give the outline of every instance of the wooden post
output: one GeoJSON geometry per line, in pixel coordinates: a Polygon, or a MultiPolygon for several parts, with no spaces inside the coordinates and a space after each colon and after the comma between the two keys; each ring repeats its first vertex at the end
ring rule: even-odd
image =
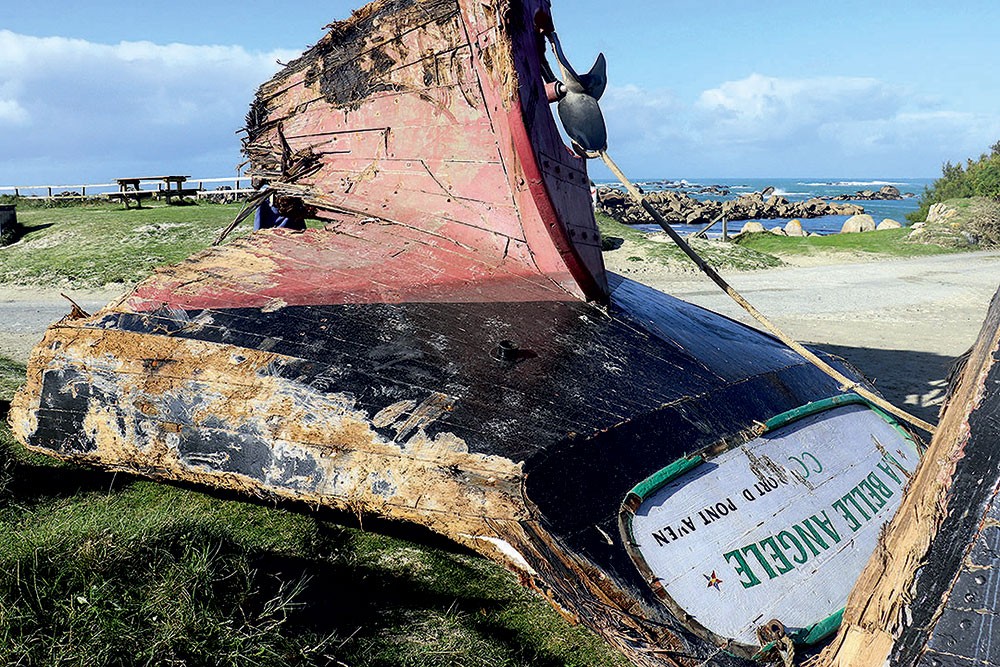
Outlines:
{"type": "Polygon", "coordinates": [[[52,187],[50,186],[48,187],[47,188],[47,198],[51,199],[53,195],[52,194],[52,187]]]}
{"type": "Polygon", "coordinates": [[[728,228],[728,218],[724,217],[722,221],[722,241],[729,241],[728,228]]]}

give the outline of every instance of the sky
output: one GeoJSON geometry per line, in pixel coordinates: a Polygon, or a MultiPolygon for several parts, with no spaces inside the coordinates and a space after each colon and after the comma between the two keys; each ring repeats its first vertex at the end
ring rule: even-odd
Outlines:
{"type": "MultiPolygon", "coordinates": [[[[976,157],[1000,139],[1000,64],[995,44],[1000,2],[972,0],[955,3],[925,0],[819,3],[777,0],[552,0],[556,28],[576,69],[588,69],[599,51],[608,58],[609,87],[602,101],[612,155],[634,178],[935,177],[944,162],[976,157]]],[[[247,2],[175,0],[171,3],[39,1],[7,7],[0,17],[0,186],[103,183],[120,176],[177,173],[203,178],[233,176],[241,159],[238,131],[257,86],[322,36],[325,24],[346,17],[361,3],[349,0],[287,1],[251,8],[247,2]]],[[[608,175],[601,164],[590,167],[595,179],[608,175]]]]}

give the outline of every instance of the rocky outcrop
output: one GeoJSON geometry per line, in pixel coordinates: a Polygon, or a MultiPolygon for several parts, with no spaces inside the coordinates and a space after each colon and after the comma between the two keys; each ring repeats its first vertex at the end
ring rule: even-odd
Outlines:
{"type": "Polygon", "coordinates": [[[866,190],[860,190],[853,194],[847,194],[841,195],[831,198],[832,201],[843,201],[866,200],[870,201],[883,200],[901,200],[915,197],[915,193],[902,193],[895,186],[889,185],[884,185],[878,191],[866,190]]]}
{"type": "Polygon", "coordinates": [[[846,220],[842,226],[841,233],[857,233],[870,231],[874,231],[876,227],[874,219],[871,215],[863,214],[859,214],[851,217],[846,220]]]}
{"type": "Polygon", "coordinates": [[[959,212],[956,208],[948,206],[943,203],[937,203],[930,206],[926,219],[926,224],[932,224],[945,222],[957,216],[959,212]]]}
{"type": "Polygon", "coordinates": [[[794,219],[785,224],[784,231],[787,236],[794,237],[805,237],[806,235],[802,226],[801,221],[797,219],[794,219]]]}
{"type": "Polygon", "coordinates": [[[877,230],[896,229],[902,228],[904,226],[899,222],[892,219],[886,218],[881,221],[876,228],[877,230]]]}
{"type": "MultiPolygon", "coordinates": [[[[701,201],[686,194],[667,190],[645,194],[646,200],[671,223],[704,225],[722,216],[731,221],[782,218],[812,218],[827,215],[852,215],[864,213],[863,207],[851,204],[837,204],[815,198],[802,202],[791,202],[783,196],[771,194],[773,187],[762,193],[744,194],[726,201],[701,201]]],[[[597,209],[625,224],[650,223],[649,216],[626,195],[617,189],[602,187],[597,192],[597,209]]]]}

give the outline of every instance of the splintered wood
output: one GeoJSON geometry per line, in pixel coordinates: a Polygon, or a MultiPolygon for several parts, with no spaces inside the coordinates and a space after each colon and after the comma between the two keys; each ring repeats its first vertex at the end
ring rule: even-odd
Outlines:
{"type": "MultiPolygon", "coordinates": [[[[926,569],[933,549],[954,551],[951,561],[960,560],[971,546],[972,532],[957,534],[959,527],[946,525],[950,512],[955,512],[955,501],[971,487],[993,489],[997,482],[988,469],[958,471],[962,462],[971,460],[978,452],[996,450],[1000,443],[970,430],[970,420],[979,412],[994,420],[1000,407],[993,392],[1000,350],[1000,295],[999,291],[993,301],[958,386],[949,400],[938,430],[905,494],[899,509],[854,588],[846,608],[840,633],[815,663],[815,667],[857,667],[883,665],[894,655],[909,651],[911,659],[922,650],[939,615],[943,601],[941,595],[915,600],[916,582],[923,569],[923,579],[937,578],[942,592],[950,591],[958,571],[926,569]],[[918,611],[924,619],[920,637],[910,639],[907,647],[899,646],[901,637],[914,623],[918,611]],[[943,527],[950,531],[942,535],[943,527]]],[[[958,512],[973,513],[972,521],[979,524],[979,509],[966,498],[958,512]]]]}

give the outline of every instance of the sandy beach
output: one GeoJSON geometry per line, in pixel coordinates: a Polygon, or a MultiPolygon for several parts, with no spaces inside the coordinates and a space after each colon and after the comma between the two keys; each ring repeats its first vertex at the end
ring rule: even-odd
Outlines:
{"type": "MultiPolygon", "coordinates": [[[[936,421],[950,365],[975,341],[990,300],[1000,285],[1000,251],[872,261],[859,261],[830,264],[830,256],[799,260],[800,265],[760,271],[727,273],[723,276],[769,318],[797,340],[810,343],[845,358],[867,375],[890,401],[929,421],[936,421]]],[[[606,255],[609,268],[675,296],[749,324],[754,324],[750,317],[706,277],[697,273],[669,273],[617,259],[613,252],[606,255]]]]}
{"type": "MultiPolygon", "coordinates": [[[[891,401],[925,419],[935,422],[950,365],[976,338],[988,304],[1000,283],[1000,252],[980,252],[896,260],[862,261],[831,264],[830,256],[801,260],[799,265],[761,271],[729,273],[725,277],[759,309],[792,336],[846,358],[876,382],[876,386],[891,401]]],[[[68,314],[71,304],[59,294],[64,292],[91,313],[121,295],[121,288],[94,290],[39,290],[23,287],[0,287],[0,355],[24,361],[49,324],[68,314]]],[[[752,320],[708,279],[697,273],[672,272],[648,262],[638,265],[612,253],[605,254],[609,269],[696,304],[752,325],[752,320]]]]}

